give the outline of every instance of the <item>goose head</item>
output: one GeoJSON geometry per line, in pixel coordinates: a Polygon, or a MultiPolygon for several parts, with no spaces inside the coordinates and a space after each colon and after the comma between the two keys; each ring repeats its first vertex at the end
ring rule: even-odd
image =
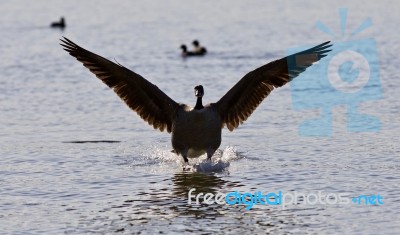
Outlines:
{"type": "Polygon", "coordinates": [[[194,91],[196,98],[197,96],[197,101],[195,106],[194,109],[202,109],[205,107],[202,104],[202,98],[204,94],[204,90],[202,85],[197,85],[199,86],[194,87],[194,91]]]}
{"type": "Polygon", "coordinates": [[[194,87],[194,92],[196,97],[201,98],[202,98],[204,94],[204,90],[202,85],[197,85],[199,86],[194,87]]]}

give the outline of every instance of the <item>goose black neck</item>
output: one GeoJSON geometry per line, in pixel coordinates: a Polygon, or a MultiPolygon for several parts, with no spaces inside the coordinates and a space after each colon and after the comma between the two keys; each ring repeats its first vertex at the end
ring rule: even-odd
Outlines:
{"type": "Polygon", "coordinates": [[[204,108],[203,104],[202,103],[202,97],[197,97],[197,101],[195,107],[193,108],[199,110],[204,108]]]}

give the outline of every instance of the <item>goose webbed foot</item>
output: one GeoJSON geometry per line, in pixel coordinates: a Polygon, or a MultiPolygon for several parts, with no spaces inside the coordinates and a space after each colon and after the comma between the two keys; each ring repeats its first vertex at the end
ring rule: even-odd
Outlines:
{"type": "Polygon", "coordinates": [[[192,168],[190,168],[192,167],[188,165],[184,165],[182,169],[184,172],[190,172],[192,168]]]}
{"type": "Polygon", "coordinates": [[[190,167],[188,159],[186,156],[183,156],[184,162],[183,167],[183,171],[189,171],[190,169],[190,167]]]}

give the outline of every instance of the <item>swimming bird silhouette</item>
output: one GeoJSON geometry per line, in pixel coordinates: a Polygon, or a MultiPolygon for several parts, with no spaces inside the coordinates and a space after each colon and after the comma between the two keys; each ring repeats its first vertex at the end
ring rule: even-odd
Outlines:
{"type": "Polygon", "coordinates": [[[207,49],[205,47],[201,46],[198,40],[194,40],[192,43],[192,44],[194,47],[194,48],[193,52],[196,53],[203,55],[205,55],[207,53],[207,49]]]}
{"type": "Polygon", "coordinates": [[[54,28],[60,28],[64,29],[66,26],[65,20],[64,17],[61,17],[59,22],[55,22],[51,23],[51,24],[50,26],[54,28]]]}
{"type": "Polygon", "coordinates": [[[205,55],[206,52],[202,51],[188,51],[187,46],[184,44],[183,44],[179,47],[183,50],[182,51],[181,53],[182,57],[195,56],[201,56],[205,55]]]}
{"type": "Polygon", "coordinates": [[[172,133],[171,139],[173,148],[175,153],[182,156],[185,162],[188,163],[188,158],[194,158],[206,153],[209,160],[221,144],[221,129],[226,126],[231,132],[246,120],[263,100],[275,88],[283,86],[304,71],[315,62],[326,56],[330,46],[329,41],[309,49],[271,62],[248,73],[222,97],[219,101],[203,106],[202,99],[205,89],[200,85],[195,87],[194,92],[197,100],[194,107],[176,102],[168,96],[156,86],[138,74],[117,63],[110,61],[79,46],[70,40],[64,37],[61,44],[65,50],[79,61],[107,85],[136,113],[156,129],[172,133]]]}

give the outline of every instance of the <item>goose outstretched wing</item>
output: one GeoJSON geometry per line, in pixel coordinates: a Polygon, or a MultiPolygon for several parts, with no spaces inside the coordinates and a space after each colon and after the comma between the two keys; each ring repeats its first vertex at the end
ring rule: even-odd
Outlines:
{"type": "Polygon", "coordinates": [[[312,48],[271,62],[248,73],[217,102],[212,104],[216,109],[220,115],[224,126],[226,125],[229,130],[232,131],[245,121],[265,98],[267,97],[274,88],[283,86],[304,71],[315,62],[326,56],[326,54],[331,46],[330,42],[328,41],[312,48]]]}
{"type": "Polygon", "coordinates": [[[133,110],[144,120],[146,121],[156,129],[163,131],[171,132],[172,128],[172,122],[180,105],[169,97],[156,86],[137,74],[121,65],[110,61],[79,46],[70,40],[64,37],[61,41],[61,44],[65,50],[79,61],[93,73],[103,82],[107,85],[133,110]]]}

